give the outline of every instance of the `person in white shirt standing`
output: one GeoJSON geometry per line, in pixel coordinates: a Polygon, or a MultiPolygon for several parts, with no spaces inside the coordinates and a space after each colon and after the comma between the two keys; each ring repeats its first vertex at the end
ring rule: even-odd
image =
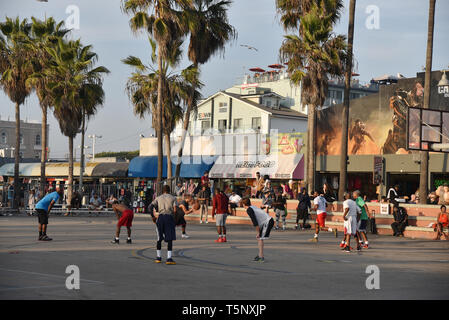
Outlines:
{"type": "Polygon", "coordinates": [[[263,210],[255,206],[252,206],[249,198],[244,198],[242,201],[247,213],[256,229],[257,233],[256,237],[258,241],[259,254],[254,258],[253,262],[264,262],[264,240],[269,239],[270,232],[274,225],[274,220],[263,210]]]}
{"type": "Polygon", "coordinates": [[[236,215],[236,209],[239,205],[239,204],[242,199],[239,195],[234,192],[236,191],[232,191],[232,192],[229,198],[229,203],[231,215],[237,216],[236,215]]]}
{"type": "Polygon", "coordinates": [[[327,202],[325,198],[324,199],[324,194],[318,191],[314,191],[314,201],[313,199],[314,206],[312,210],[316,211],[316,215],[315,232],[314,238],[309,241],[318,242],[318,235],[320,230],[325,231],[333,232],[336,238],[338,234],[337,228],[329,228],[325,226],[325,224],[327,213],[326,214],[327,202]]]}
{"type": "Polygon", "coordinates": [[[343,251],[347,252],[351,252],[350,242],[351,234],[357,241],[357,251],[361,251],[361,245],[360,245],[357,233],[358,223],[360,219],[361,213],[361,209],[357,204],[351,197],[350,193],[346,192],[344,194],[343,210],[344,210],[343,218],[344,220],[345,242],[344,246],[343,251]]]}

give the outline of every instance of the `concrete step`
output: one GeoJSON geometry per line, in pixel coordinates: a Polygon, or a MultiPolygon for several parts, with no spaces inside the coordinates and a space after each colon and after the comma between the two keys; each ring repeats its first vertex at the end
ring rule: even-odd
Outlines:
{"type": "MultiPolygon", "coordinates": [[[[405,229],[404,236],[408,238],[432,239],[436,236],[433,228],[425,226],[418,226],[412,225],[413,219],[410,219],[410,225],[405,229]]],[[[326,225],[332,228],[336,227],[339,232],[344,232],[342,213],[334,215],[334,213],[329,213],[326,221],[326,225]]],[[[378,234],[387,235],[392,235],[391,223],[389,219],[380,219],[380,221],[376,216],[376,223],[378,234]],[[390,223],[383,223],[383,220],[386,220],[390,223]]],[[[232,224],[253,225],[249,217],[240,214],[236,216],[232,216],[228,215],[227,224],[232,224]]],[[[291,216],[289,215],[286,220],[286,229],[294,229],[296,222],[296,216],[291,216]]],[[[186,221],[199,222],[200,215],[196,213],[193,213],[185,216],[186,221]]],[[[315,222],[314,217],[306,221],[311,225],[313,230],[315,227],[315,222]]],[[[215,221],[209,213],[208,220],[209,224],[214,224],[215,221]]],[[[418,218],[422,219],[422,217],[413,217],[418,218]]],[[[270,213],[270,217],[274,215],[270,213]]],[[[429,219],[430,217],[425,217],[429,219]]],[[[427,221],[431,220],[422,220],[427,221]]]]}

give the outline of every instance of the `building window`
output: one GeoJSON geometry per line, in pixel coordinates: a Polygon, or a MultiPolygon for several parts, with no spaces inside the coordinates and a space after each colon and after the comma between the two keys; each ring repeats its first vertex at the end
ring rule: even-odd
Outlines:
{"type": "Polygon", "coordinates": [[[243,119],[234,119],[234,127],[233,125],[234,131],[238,130],[242,128],[243,119]]]}
{"type": "Polygon", "coordinates": [[[256,130],[260,130],[261,128],[261,117],[253,117],[252,120],[252,129],[256,130]]]}
{"type": "Polygon", "coordinates": [[[223,133],[224,132],[225,132],[227,125],[227,120],[218,120],[218,130],[223,133]]]}
{"type": "Polygon", "coordinates": [[[201,121],[201,133],[203,133],[207,130],[211,128],[211,124],[210,120],[203,120],[205,121],[201,121]]]}
{"type": "Polygon", "coordinates": [[[340,102],[342,99],[342,91],[336,91],[336,97],[340,102]]]}
{"type": "Polygon", "coordinates": [[[38,133],[38,135],[36,135],[35,141],[35,145],[40,146],[41,144],[41,137],[38,133]]]}
{"type": "Polygon", "coordinates": [[[5,132],[2,132],[1,135],[1,140],[0,140],[2,144],[7,144],[7,136],[5,132]]]}
{"type": "Polygon", "coordinates": [[[24,138],[22,134],[20,134],[20,144],[23,144],[24,142],[24,138]]]}
{"type": "Polygon", "coordinates": [[[221,113],[226,113],[227,111],[227,103],[221,102],[220,101],[219,106],[218,112],[221,113]]]}
{"type": "Polygon", "coordinates": [[[270,100],[266,100],[266,105],[267,107],[271,107],[271,101],[270,100]]]}

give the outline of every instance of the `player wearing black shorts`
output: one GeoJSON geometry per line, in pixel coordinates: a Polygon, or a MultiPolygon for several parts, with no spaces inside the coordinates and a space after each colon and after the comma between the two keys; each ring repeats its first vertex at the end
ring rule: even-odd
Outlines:
{"type": "Polygon", "coordinates": [[[57,191],[48,194],[39,201],[36,205],[35,210],[37,214],[38,218],[38,222],[39,226],[38,225],[39,236],[38,241],[51,241],[53,238],[48,237],[46,233],[47,232],[48,218],[50,212],[55,203],[62,197],[63,197],[63,193],[62,189],[57,189],[57,191]]]}
{"type": "Polygon", "coordinates": [[[187,194],[183,194],[183,199],[179,204],[176,211],[175,216],[175,222],[176,226],[181,226],[182,230],[182,238],[184,239],[188,239],[189,237],[186,233],[186,224],[185,215],[187,215],[193,212],[193,209],[189,208],[189,204],[192,200],[192,196],[187,194]]]}
{"type": "Polygon", "coordinates": [[[167,185],[163,185],[163,194],[155,199],[149,206],[149,211],[152,216],[153,222],[156,223],[157,229],[156,228],[157,236],[157,257],[155,261],[157,263],[161,263],[162,261],[161,257],[162,241],[167,242],[167,256],[166,265],[172,265],[176,264],[172,257],[173,243],[176,239],[176,231],[175,229],[176,225],[174,215],[177,209],[177,205],[176,198],[170,194],[170,187],[167,185]],[[159,217],[155,218],[153,211],[156,208],[159,217]]]}

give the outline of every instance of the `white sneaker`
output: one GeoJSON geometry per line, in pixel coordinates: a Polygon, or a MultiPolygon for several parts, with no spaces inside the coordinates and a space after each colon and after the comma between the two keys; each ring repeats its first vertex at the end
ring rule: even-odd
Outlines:
{"type": "Polygon", "coordinates": [[[208,221],[204,222],[207,224],[208,224],[208,221]]]}
{"type": "Polygon", "coordinates": [[[182,234],[182,238],[185,239],[187,239],[191,237],[186,234],[182,234]]]}
{"type": "Polygon", "coordinates": [[[204,221],[200,220],[200,224],[204,223],[202,222],[204,221]]]}

